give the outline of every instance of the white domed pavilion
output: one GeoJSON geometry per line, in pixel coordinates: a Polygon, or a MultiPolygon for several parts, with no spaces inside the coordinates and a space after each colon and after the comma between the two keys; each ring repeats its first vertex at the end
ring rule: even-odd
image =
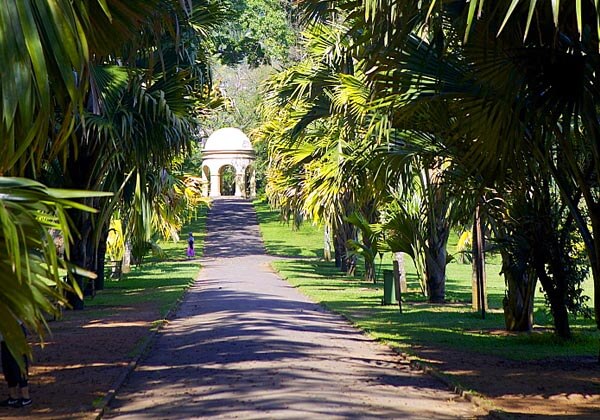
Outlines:
{"type": "Polygon", "coordinates": [[[235,174],[235,197],[254,198],[256,193],[254,160],[255,162],[255,153],[249,139],[241,130],[231,127],[216,130],[207,140],[202,150],[202,177],[204,187],[203,191],[205,196],[217,197],[221,196],[221,177],[226,167],[232,167],[235,174]]]}

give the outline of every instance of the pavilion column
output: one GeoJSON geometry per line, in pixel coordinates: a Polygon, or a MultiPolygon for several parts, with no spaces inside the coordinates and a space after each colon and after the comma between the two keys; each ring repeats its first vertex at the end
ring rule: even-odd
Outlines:
{"type": "Polygon", "coordinates": [[[217,197],[221,196],[220,183],[221,181],[220,172],[211,170],[210,181],[210,196],[213,197],[217,197]]]}
{"type": "Polygon", "coordinates": [[[245,171],[240,168],[236,168],[235,185],[235,196],[238,197],[244,197],[244,186],[245,182],[244,177],[244,172],[245,171]]]}
{"type": "Polygon", "coordinates": [[[254,168],[252,168],[250,176],[250,183],[249,181],[250,187],[250,197],[248,198],[254,199],[256,196],[256,172],[254,168]]]}
{"type": "Polygon", "coordinates": [[[206,173],[205,170],[207,168],[202,168],[201,177],[201,186],[202,196],[204,197],[208,197],[209,195],[209,187],[210,183],[206,173]]]}

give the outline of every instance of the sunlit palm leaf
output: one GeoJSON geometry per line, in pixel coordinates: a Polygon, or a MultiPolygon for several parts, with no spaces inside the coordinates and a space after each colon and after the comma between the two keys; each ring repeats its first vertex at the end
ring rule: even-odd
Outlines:
{"type": "Polygon", "coordinates": [[[0,174],[23,172],[26,164],[31,161],[39,166],[48,141],[48,133],[53,132],[53,141],[57,144],[65,144],[73,127],[75,113],[82,108],[82,91],[78,85],[84,72],[88,55],[83,32],[70,0],[57,0],[53,2],[38,0],[21,1],[3,1],[0,8],[0,60],[3,64],[0,84],[0,144],[3,151],[0,161],[0,174]],[[62,130],[52,130],[55,106],[63,111],[62,130]]]}

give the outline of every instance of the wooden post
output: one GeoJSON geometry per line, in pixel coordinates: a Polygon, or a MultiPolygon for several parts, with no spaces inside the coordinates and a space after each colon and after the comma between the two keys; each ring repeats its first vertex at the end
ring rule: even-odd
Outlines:
{"type": "Polygon", "coordinates": [[[398,277],[399,280],[400,290],[402,293],[406,293],[407,291],[406,273],[405,266],[404,257],[404,253],[400,252],[395,252],[393,255],[393,263],[394,275],[398,277]]]}
{"type": "Polygon", "coordinates": [[[399,307],[399,312],[402,313],[402,294],[407,292],[406,275],[405,267],[404,262],[404,254],[400,252],[395,252],[393,259],[393,272],[395,289],[399,307]]]}

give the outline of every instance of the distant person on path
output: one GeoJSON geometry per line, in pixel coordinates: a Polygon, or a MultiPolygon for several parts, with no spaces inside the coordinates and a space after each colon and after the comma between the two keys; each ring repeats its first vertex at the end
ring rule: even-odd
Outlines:
{"type": "MultiPolygon", "coordinates": [[[[24,354],[23,357],[26,371],[22,371],[17,361],[9,350],[2,336],[0,334],[0,354],[3,373],[8,386],[9,397],[7,399],[0,401],[0,406],[5,407],[19,408],[31,405],[32,401],[30,397],[28,385],[28,359],[24,354]]],[[[25,335],[25,330],[23,326],[23,332],[25,335]]]]}
{"type": "Polygon", "coordinates": [[[188,238],[188,239],[187,257],[190,258],[191,258],[195,256],[194,243],[194,239],[193,234],[194,233],[190,232],[188,238]]]}

